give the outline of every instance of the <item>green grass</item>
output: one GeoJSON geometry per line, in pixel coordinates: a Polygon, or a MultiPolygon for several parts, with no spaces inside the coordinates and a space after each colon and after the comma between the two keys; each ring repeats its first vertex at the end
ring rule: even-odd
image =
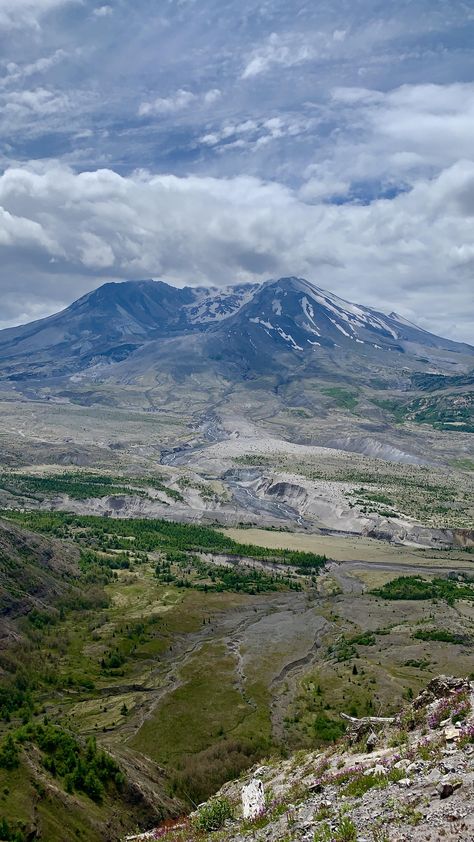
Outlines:
{"type": "Polygon", "coordinates": [[[420,629],[413,634],[414,639],[426,641],[433,641],[457,644],[465,644],[469,643],[469,637],[466,635],[455,633],[442,629],[436,629],[426,630],[420,629]]]}
{"type": "Polygon", "coordinates": [[[466,458],[459,458],[452,460],[451,464],[456,468],[458,468],[464,471],[474,472],[474,459],[466,458]]]}
{"type": "Polygon", "coordinates": [[[456,600],[463,599],[474,601],[474,582],[466,579],[459,581],[448,579],[434,578],[428,581],[419,576],[402,576],[394,579],[377,589],[371,590],[372,594],[387,600],[444,600],[452,605],[456,600]]]}
{"type": "Polygon", "coordinates": [[[357,393],[337,386],[333,387],[322,388],[320,393],[332,398],[336,406],[353,412],[357,407],[358,401],[357,393]]]}
{"type": "Polygon", "coordinates": [[[354,775],[352,775],[347,784],[343,786],[342,794],[348,797],[360,798],[372,789],[383,789],[387,787],[390,782],[395,782],[403,778],[404,774],[403,770],[394,768],[385,774],[375,774],[369,771],[354,775]]]}
{"type": "MultiPolygon", "coordinates": [[[[2,653],[0,664],[5,671],[0,688],[1,738],[22,728],[22,718],[36,728],[44,716],[79,744],[78,758],[87,751],[86,736],[95,735],[98,746],[132,759],[136,751],[167,769],[165,795],[197,803],[216,791],[225,780],[234,777],[276,748],[271,726],[272,679],[281,669],[281,655],[270,646],[258,654],[243,646],[244,670],[240,676],[236,656],[228,643],[229,629],[239,627],[245,612],[253,624],[253,608],[261,611],[265,599],[281,602],[289,596],[242,593],[247,585],[268,584],[265,579],[237,567],[236,578],[225,586],[223,570],[191,559],[200,552],[251,557],[270,563],[287,564],[290,581],[296,570],[317,571],[321,556],[241,545],[214,529],[159,521],[125,521],[41,512],[8,513],[14,531],[25,525],[47,537],[37,537],[44,563],[52,546],[77,559],[73,591],[53,587],[50,600],[16,622],[21,644],[2,653]],[[189,576],[196,584],[189,588],[164,580],[168,562],[174,575],[189,576]],[[49,537],[65,539],[51,544],[49,537]]],[[[305,677],[302,687],[295,686],[296,698],[288,721],[282,724],[283,739],[291,746],[316,746],[334,741],[341,731],[340,710],[361,715],[379,710],[377,681],[386,668],[375,663],[384,657],[375,631],[365,631],[363,622],[338,625],[336,619],[318,654],[320,672],[305,677]],[[350,650],[349,662],[339,661],[328,647],[334,638],[350,650]]],[[[1,787],[8,770],[0,770],[0,813],[14,824],[30,821],[40,779],[25,768],[25,747],[47,781],[57,787],[70,806],[69,824],[65,807],[50,808],[47,801],[38,808],[42,837],[53,842],[62,842],[61,823],[91,842],[105,837],[95,830],[117,813],[129,826],[133,816],[112,780],[104,783],[100,803],[78,786],[66,793],[67,776],[75,771],[48,770],[43,761],[49,756],[33,738],[20,745],[20,766],[8,771],[18,782],[17,792],[1,800],[1,787]]],[[[379,697],[393,702],[394,690],[418,680],[391,661],[390,688],[379,697]]],[[[472,588],[468,581],[440,580],[459,590],[472,588]]],[[[370,596],[364,598],[385,613],[393,608],[370,596]]],[[[270,570],[262,572],[278,588],[287,586],[270,570]]],[[[25,559],[30,559],[32,550],[22,544],[25,559]]],[[[311,600],[311,590],[300,598],[311,600]]],[[[321,600],[322,612],[330,603],[321,600]]]]}
{"type": "Polygon", "coordinates": [[[271,744],[268,705],[252,692],[252,688],[239,688],[236,681],[235,661],[223,645],[215,642],[203,646],[180,672],[178,685],[156,709],[131,741],[133,747],[146,753],[159,763],[170,769],[176,791],[188,801],[197,803],[216,791],[224,781],[239,774],[271,744]]]}
{"type": "Polygon", "coordinates": [[[326,556],[313,553],[278,549],[269,549],[255,545],[237,543],[218,530],[209,527],[163,520],[139,519],[120,519],[92,516],[81,516],[62,513],[3,511],[1,515],[44,534],[79,541],[81,546],[96,550],[131,550],[141,552],[171,551],[194,552],[214,552],[272,562],[277,561],[282,564],[309,572],[318,571],[326,562],[326,556]]]}
{"type": "MultiPolygon", "coordinates": [[[[109,791],[107,783],[102,802],[98,803],[79,790],[69,794],[63,785],[62,779],[46,768],[44,761],[52,756],[51,750],[42,752],[34,742],[20,744],[20,757],[18,766],[12,770],[0,770],[0,827],[1,839],[13,842],[24,842],[31,837],[32,826],[36,828],[37,838],[55,842],[78,838],[86,842],[101,842],[107,832],[115,838],[120,838],[125,828],[132,832],[140,820],[140,809],[124,796],[116,797],[113,786],[109,791]]],[[[78,750],[85,757],[83,750],[78,750]]]]}
{"type": "Polygon", "coordinates": [[[110,496],[123,495],[146,496],[148,487],[162,492],[171,499],[178,501],[183,501],[182,493],[168,487],[159,478],[135,479],[83,472],[66,472],[42,476],[11,472],[0,474],[0,488],[13,494],[41,498],[66,495],[72,499],[80,500],[110,496]]]}

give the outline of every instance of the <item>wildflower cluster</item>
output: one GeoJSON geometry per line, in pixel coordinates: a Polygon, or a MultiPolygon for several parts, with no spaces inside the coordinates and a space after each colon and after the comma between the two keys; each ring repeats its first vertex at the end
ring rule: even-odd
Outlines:
{"type": "Polygon", "coordinates": [[[384,771],[378,770],[375,774],[373,765],[369,766],[358,764],[335,771],[331,771],[322,775],[315,780],[311,788],[316,789],[331,785],[344,787],[344,795],[360,795],[372,788],[384,788],[390,783],[403,777],[403,772],[394,765],[401,759],[401,754],[394,754],[389,757],[379,759],[377,765],[382,766],[384,771]]]}
{"type": "Polygon", "coordinates": [[[415,744],[408,748],[405,754],[406,759],[412,761],[420,759],[425,760],[429,760],[438,756],[440,752],[441,745],[444,744],[444,738],[425,736],[415,744]]]}
{"type": "Polygon", "coordinates": [[[474,723],[471,722],[460,729],[460,733],[458,743],[459,746],[462,747],[470,743],[474,743],[474,723]]]}
{"type": "Polygon", "coordinates": [[[274,821],[281,816],[286,815],[289,824],[293,819],[292,805],[289,800],[292,793],[290,791],[285,798],[274,798],[261,808],[255,816],[243,823],[243,830],[254,830],[262,828],[274,821]]]}
{"type": "Polygon", "coordinates": [[[450,719],[454,723],[461,721],[465,719],[471,708],[467,690],[464,688],[459,688],[449,696],[440,700],[428,718],[428,724],[431,729],[437,728],[443,720],[450,719]]]}
{"type": "Polygon", "coordinates": [[[312,785],[313,790],[319,787],[331,785],[339,786],[349,781],[355,776],[362,774],[366,771],[365,766],[358,764],[351,767],[346,767],[340,770],[327,772],[318,777],[316,777],[312,785]]]}

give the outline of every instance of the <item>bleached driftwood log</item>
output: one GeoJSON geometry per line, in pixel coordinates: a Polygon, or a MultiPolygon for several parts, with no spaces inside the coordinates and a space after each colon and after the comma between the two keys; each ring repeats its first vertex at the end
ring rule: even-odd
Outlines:
{"type": "Polygon", "coordinates": [[[378,741],[378,737],[374,731],[374,727],[393,724],[395,721],[395,717],[385,717],[369,716],[360,718],[354,717],[344,713],[340,713],[341,717],[349,723],[348,733],[351,744],[359,742],[366,737],[367,741],[367,750],[372,751],[375,747],[378,741]]]}
{"type": "Polygon", "coordinates": [[[347,714],[341,712],[341,717],[346,720],[350,721],[351,723],[358,724],[372,725],[373,724],[393,724],[395,721],[395,717],[374,717],[370,716],[364,717],[359,718],[350,716],[347,714]]]}

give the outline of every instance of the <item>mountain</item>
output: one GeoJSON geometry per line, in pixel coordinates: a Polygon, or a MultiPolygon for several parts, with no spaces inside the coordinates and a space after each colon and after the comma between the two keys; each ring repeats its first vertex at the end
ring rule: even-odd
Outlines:
{"type": "Polygon", "coordinates": [[[279,351],[286,351],[301,362],[317,364],[325,350],[334,361],[348,356],[378,356],[377,351],[412,356],[423,353],[430,361],[445,365],[450,369],[458,363],[457,357],[467,356],[473,358],[474,348],[435,336],[401,319],[392,313],[389,317],[373,309],[350,303],[302,279],[290,277],[264,283],[253,294],[250,300],[222,325],[218,335],[228,353],[239,353],[243,359],[253,359],[255,363],[279,351]],[[223,329],[226,333],[224,343],[223,329]]]}
{"type": "MultiPolygon", "coordinates": [[[[114,366],[128,359],[134,372],[142,364],[141,374],[151,367],[159,372],[161,362],[173,374],[170,352],[179,351],[179,367],[184,364],[191,372],[195,364],[199,370],[203,357],[215,368],[225,369],[225,364],[239,363],[244,370],[263,371],[276,355],[289,355],[288,366],[312,365],[329,355],[332,359],[392,354],[394,367],[406,359],[422,355],[426,362],[447,371],[467,368],[474,359],[474,350],[471,346],[438,337],[414,326],[393,312],[387,316],[374,309],[349,303],[302,279],[291,277],[264,283],[235,286],[223,289],[177,288],[160,281],[109,283],[86,295],[58,314],[23,326],[0,331],[0,377],[2,381],[17,382],[66,379],[77,373],[99,375],[101,366],[107,379],[114,375],[114,366]]],[[[124,365],[116,369],[119,380],[124,371],[124,365]]]]}
{"type": "Polygon", "coordinates": [[[19,327],[0,331],[0,378],[13,381],[63,376],[85,369],[100,362],[111,363],[122,360],[151,340],[197,331],[231,316],[251,297],[256,285],[238,286],[222,290],[195,288],[179,289],[159,281],[148,281],[109,283],[84,296],[60,313],[19,327]]]}

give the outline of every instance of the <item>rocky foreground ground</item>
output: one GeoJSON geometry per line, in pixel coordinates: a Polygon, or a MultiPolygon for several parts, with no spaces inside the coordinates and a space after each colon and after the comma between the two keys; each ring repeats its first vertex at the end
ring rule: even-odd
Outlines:
{"type": "Polygon", "coordinates": [[[197,842],[202,839],[217,842],[349,842],[433,842],[437,840],[474,842],[474,684],[466,679],[439,676],[395,718],[348,720],[348,730],[344,740],[329,749],[317,752],[300,752],[287,760],[269,761],[223,787],[216,796],[188,817],[131,838],[145,842],[159,839],[167,842],[197,842]]]}

